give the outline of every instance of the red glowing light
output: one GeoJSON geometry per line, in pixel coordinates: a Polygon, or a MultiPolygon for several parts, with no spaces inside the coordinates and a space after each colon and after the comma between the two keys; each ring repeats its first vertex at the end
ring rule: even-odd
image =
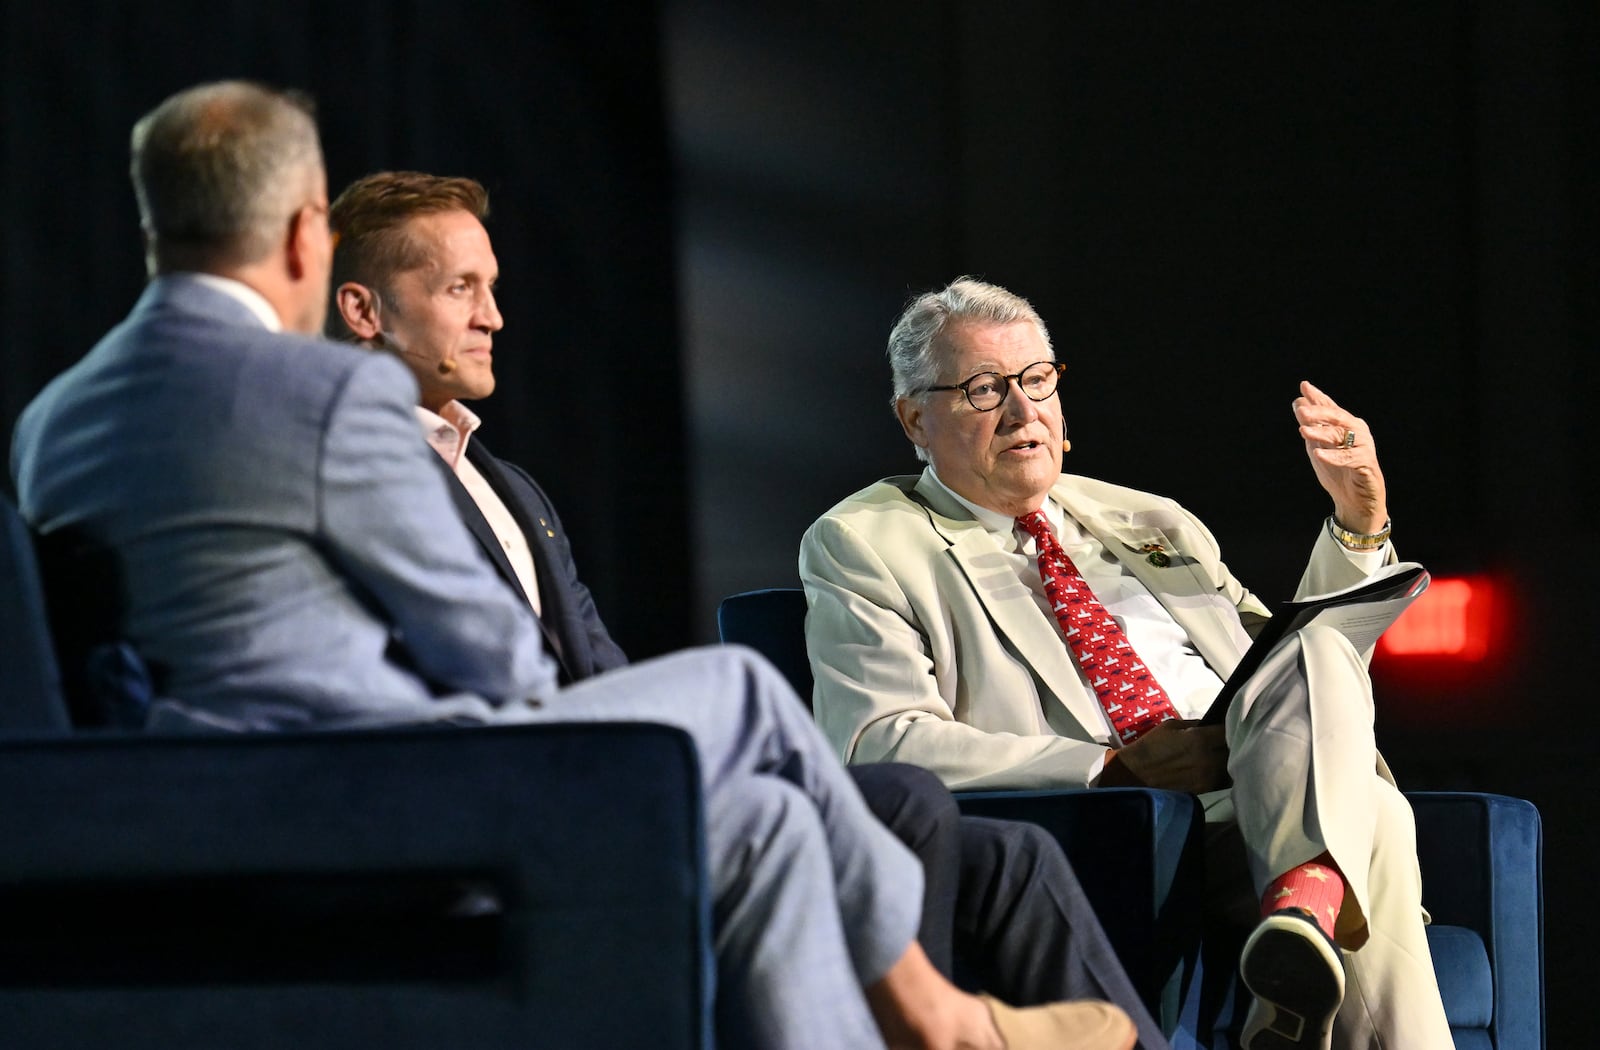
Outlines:
{"type": "Polygon", "coordinates": [[[1479,577],[1462,578],[1434,578],[1428,589],[1385,633],[1379,641],[1378,652],[1390,658],[1422,657],[1443,658],[1460,661],[1480,661],[1488,654],[1492,626],[1497,614],[1499,601],[1494,589],[1486,579],[1479,577]]]}

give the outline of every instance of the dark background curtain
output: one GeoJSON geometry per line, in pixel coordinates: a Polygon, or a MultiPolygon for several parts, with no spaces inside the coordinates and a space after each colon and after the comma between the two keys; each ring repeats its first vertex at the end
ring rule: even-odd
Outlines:
{"type": "Polygon", "coordinates": [[[523,4],[173,2],[89,5],[7,3],[4,28],[5,269],[0,297],[6,433],[28,398],[126,313],[144,283],[136,211],[127,176],[127,137],[133,121],[176,89],[204,80],[241,76],[306,90],[317,100],[332,193],[372,170],[401,168],[478,177],[491,191],[491,236],[501,267],[505,330],[496,340],[496,371],[502,393],[479,404],[483,438],[498,454],[533,470],[584,544],[580,555],[615,631],[640,652],[665,651],[687,638],[691,593],[681,389],[673,257],[672,180],[661,85],[660,14],[648,4],[523,4]],[[649,542],[630,549],[629,537],[644,531],[649,542]]]}
{"type": "Polygon", "coordinates": [[[1377,666],[1380,741],[1405,787],[1471,787],[1532,797],[1547,819],[1551,1044],[1580,1039],[1594,921],[1584,874],[1600,857],[1588,831],[1600,714],[1595,698],[1597,473],[1592,462],[1600,321],[1597,207],[1600,17],[1591,3],[1369,5],[813,2],[775,13],[723,0],[522,3],[7,3],[0,7],[1,425],[127,311],[143,279],[125,149],[131,122],[172,91],[199,80],[242,75],[309,90],[319,101],[332,190],[371,170],[402,167],[478,177],[490,187],[506,329],[497,340],[498,393],[480,406],[485,442],[534,473],[560,506],[602,613],[635,657],[712,639],[715,601],[744,587],[793,584],[800,531],[836,500],[880,476],[918,468],[889,413],[883,337],[908,293],[979,273],[1033,299],[1070,367],[1062,392],[1075,447],[1067,468],[1178,497],[1215,530],[1236,573],[1269,601],[1290,595],[1326,502],[1305,463],[1287,407],[1300,377],[1311,378],[1372,423],[1388,478],[1400,552],[1442,574],[1497,580],[1510,604],[1489,659],[1465,668],[1377,666]]]}

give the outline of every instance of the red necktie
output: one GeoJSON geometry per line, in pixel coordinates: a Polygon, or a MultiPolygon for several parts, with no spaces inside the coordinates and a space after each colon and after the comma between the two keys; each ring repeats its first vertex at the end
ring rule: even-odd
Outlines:
{"type": "Polygon", "coordinates": [[[1039,568],[1046,595],[1068,643],[1122,744],[1131,743],[1163,721],[1178,717],[1169,698],[1134,651],[1122,629],[1097,598],[1056,539],[1042,510],[1017,518],[1016,522],[1037,541],[1039,568]]]}

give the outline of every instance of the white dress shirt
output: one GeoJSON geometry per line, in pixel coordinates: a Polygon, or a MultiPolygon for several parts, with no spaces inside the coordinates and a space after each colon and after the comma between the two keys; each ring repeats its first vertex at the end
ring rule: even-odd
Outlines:
{"type": "Polygon", "coordinates": [[[417,405],[416,414],[428,444],[446,461],[467,490],[498,540],[536,614],[543,614],[535,567],[528,541],[510,511],[478,469],[464,455],[471,434],[481,425],[481,419],[458,401],[449,401],[439,414],[417,405]]]}
{"type": "Polygon", "coordinates": [[[187,272],[186,276],[237,301],[251,311],[267,330],[274,332],[284,331],[281,318],[265,297],[254,289],[239,281],[209,273],[187,272]]]}

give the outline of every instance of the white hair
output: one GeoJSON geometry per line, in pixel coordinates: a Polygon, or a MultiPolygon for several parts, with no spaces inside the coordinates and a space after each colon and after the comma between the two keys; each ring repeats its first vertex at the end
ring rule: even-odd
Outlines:
{"type": "MultiPolygon", "coordinates": [[[[893,379],[892,403],[921,394],[937,383],[940,368],[943,363],[939,337],[952,322],[969,322],[990,325],[1007,325],[1022,321],[1031,322],[1037,329],[1046,347],[1054,358],[1049,334],[1044,322],[1027,300],[999,286],[968,277],[959,277],[941,290],[923,293],[911,299],[890,331],[887,348],[893,379]]],[[[916,447],[917,458],[927,462],[926,450],[916,447]]]]}

